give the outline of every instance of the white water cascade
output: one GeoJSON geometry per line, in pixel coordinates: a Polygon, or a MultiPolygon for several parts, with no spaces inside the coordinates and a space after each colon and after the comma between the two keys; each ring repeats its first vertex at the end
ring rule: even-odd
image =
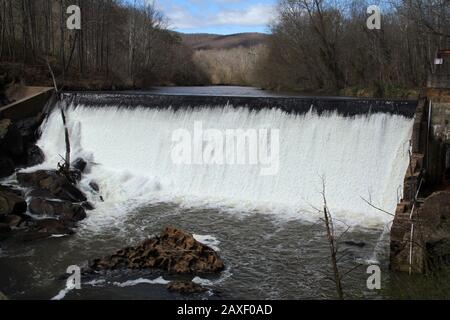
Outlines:
{"type": "MultiPolygon", "coordinates": [[[[318,115],[313,112],[301,115],[289,114],[276,109],[265,109],[258,112],[242,108],[236,109],[228,106],[175,111],[168,109],[99,107],[71,105],[66,112],[72,145],[72,159],[82,157],[90,162],[89,172],[82,181],[82,187],[88,189],[89,181],[94,180],[99,184],[104,202],[91,198],[95,203],[97,216],[107,222],[111,217],[132,213],[133,208],[154,202],[173,203],[188,207],[211,207],[223,209],[224,213],[239,214],[253,212],[273,215],[280,218],[314,221],[319,217],[314,208],[322,206],[322,177],[325,178],[327,202],[333,214],[353,226],[376,227],[386,223],[391,217],[369,206],[361,197],[371,201],[374,205],[394,213],[408,163],[408,150],[412,127],[412,120],[402,116],[380,113],[350,117],[344,117],[334,113],[318,115]],[[264,177],[261,173],[258,165],[175,165],[171,157],[173,132],[181,128],[192,131],[196,121],[201,121],[204,128],[225,129],[253,129],[264,128],[279,129],[280,135],[279,174],[264,177]]],[[[40,168],[55,168],[65,151],[63,126],[59,112],[53,112],[42,126],[42,135],[38,144],[46,154],[46,161],[40,168]]]]}

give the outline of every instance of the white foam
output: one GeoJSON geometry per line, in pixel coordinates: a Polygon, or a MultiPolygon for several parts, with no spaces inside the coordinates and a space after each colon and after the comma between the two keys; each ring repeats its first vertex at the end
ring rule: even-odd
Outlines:
{"type": "Polygon", "coordinates": [[[57,295],[50,299],[53,300],[60,300],[64,299],[64,297],[73,289],[65,288],[61,290],[60,291],[57,295]]]}
{"type": "Polygon", "coordinates": [[[209,235],[198,235],[194,234],[193,236],[195,240],[211,248],[216,251],[220,251],[219,247],[217,246],[221,243],[220,242],[216,237],[209,235]]]}
{"type": "Polygon", "coordinates": [[[209,287],[220,284],[231,278],[232,274],[230,268],[228,267],[223,271],[222,270],[221,274],[220,278],[213,280],[202,278],[198,276],[194,277],[192,281],[193,282],[202,286],[209,287]]]}
{"type": "MultiPolygon", "coordinates": [[[[153,202],[173,202],[186,207],[202,206],[216,208],[239,215],[255,212],[274,215],[279,218],[317,221],[318,216],[311,207],[321,207],[322,175],[326,178],[327,202],[334,216],[352,226],[373,227],[383,225],[391,218],[371,207],[360,198],[370,198],[373,204],[391,212],[395,210],[397,199],[397,191],[402,184],[408,163],[408,142],[411,136],[412,120],[401,116],[382,113],[352,117],[343,117],[336,114],[318,115],[312,112],[302,115],[288,114],[279,110],[264,109],[258,112],[228,107],[193,110],[179,110],[139,108],[131,109],[110,107],[102,108],[71,106],[66,113],[72,142],[72,159],[82,157],[95,164],[90,167],[90,172],[82,182],[87,191],[88,181],[95,180],[100,186],[104,202],[98,201],[98,195],[89,195],[89,200],[95,203],[96,209],[84,223],[94,228],[119,224],[124,220],[123,216],[138,206],[153,202]],[[280,173],[274,176],[260,176],[260,166],[230,165],[174,165],[171,158],[172,134],[174,130],[182,128],[192,131],[194,121],[202,121],[204,128],[230,129],[271,128],[280,130],[280,173]]],[[[39,144],[46,156],[46,161],[40,168],[53,168],[65,151],[63,128],[59,112],[53,112],[42,128],[42,135],[39,144]]]]}
{"type": "Polygon", "coordinates": [[[158,278],[152,280],[150,279],[141,278],[120,283],[121,282],[114,282],[113,284],[119,287],[126,287],[135,286],[141,284],[150,284],[155,285],[153,284],[165,285],[169,283],[170,282],[166,280],[162,277],[158,277],[158,278]]]}

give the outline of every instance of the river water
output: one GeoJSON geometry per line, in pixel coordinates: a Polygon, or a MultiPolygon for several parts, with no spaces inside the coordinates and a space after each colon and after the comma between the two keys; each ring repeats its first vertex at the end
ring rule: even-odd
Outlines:
{"type": "MultiPolygon", "coordinates": [[[[275,299],[332,299],[336,297],[334,284],[328,278],[332,275],[326,233],[316,208],[321,206],[321,177],[325,176],[328,202],[336,221],[338,232],[349,231],[340,239],[341,273],[352,270],[342,281],[346,298],[359,299],[421,298],[445,297],[448,293],[448,282],[443,277],[431,278],[391,274],[388,267],[390,217],[369,207],[360,197],[370,198],[376,205],[394,211],[407,163],[407,147],[413,121],[401,116],[377,114],[347,118],[332,114],[318,116],[314,112],[296,116],[272,110],[257,112],[220,106],[175,112],[171,110],[106,108],[72,105],[67,111],[74,157],[80,156],[92,163],[80,186],[96,207],[80,225],[75,235],[23,244],[13,239],[1,243],[0,262],[0,289],[12,299],[275,299]],[[192,279],[210,289],[207,293],[195,296],[182,296],[168,292],[165,288],[167,282],[180,277],[156,271],[124,271],[82,279],[82,290],[68,290],[63,276],[70,265],[86,266],[88,260],[107,255],[123,247],[137,244],[151,235],[158,234],[166,226],[175,226],[194,234],[198,240],[215,248],[225,262],[226,268],[220,275],[192,279]],[[260,176],[258,167],[223,165],[176,166],[170,162],[171,135],[178,127],[191,131],[194,121],[202,121],[205,127],[222,129],[231,128],[275,128],[280,130],[280,153],[279,174],[267,177],[260,176]],[[369,290],[367,286],[367,267],[377,264],[381,269],[381,290],[369,290]],[[104,202],[88,186],[92,180],[99,184],[104,202]]],[[[43,126],[39,144],[46,156],[45,163],[36,168],[54,168],[64,150],[63,130],[58,114],[52,114],[43,126]]],[[[252,88],[228,87],[156,88],[154,92],[165,94],[201,94],[267,96],[272,94],[252,88]]]]}

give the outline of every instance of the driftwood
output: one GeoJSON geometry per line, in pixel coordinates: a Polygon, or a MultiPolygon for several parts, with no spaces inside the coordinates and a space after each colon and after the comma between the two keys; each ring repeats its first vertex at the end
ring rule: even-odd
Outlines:
{"type": "Polygon", "coordinates": [[[68,131],[65,114],[61,96],[60,97],[57,82],[53,70],[47,58],[47,65],[52,78],[56,94],[58,95],[60,106],[61,115],[65,131],[65,135],[66,153],[65,158],[63,158],[64,162],[63,164],[58,164],[58,172],[67,177],[71,182],[70,167],[71,162],[70,155],[71,151],[69,131],[68,131]]]}

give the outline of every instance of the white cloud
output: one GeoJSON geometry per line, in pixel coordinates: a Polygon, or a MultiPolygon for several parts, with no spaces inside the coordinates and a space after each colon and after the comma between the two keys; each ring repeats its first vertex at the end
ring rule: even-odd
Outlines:
{"type": "Polygon", "coordinates": [[[200,16],[193,13],[184,7],[177,5],[166,7],[163,10],[169,20],[171,27],[181,29],[203,28],[221,26],[261,26],[266,25],[272,21],[275,17],[275,9],[273,5],[259,4],[255,4],[242,9],[242,10],[224,8],[221,10],[214,13],[206,13],[200,16]]]}
{"type": "Polygon", "coordinates": [[[245,11],[231,10],[219,12],[217,15],[217,25],[231,25],[254,26],[265,25],[269,23],[275,16],[275,11],[273,6],[267,5],[255,5],[248,8],[245,11]]]}

